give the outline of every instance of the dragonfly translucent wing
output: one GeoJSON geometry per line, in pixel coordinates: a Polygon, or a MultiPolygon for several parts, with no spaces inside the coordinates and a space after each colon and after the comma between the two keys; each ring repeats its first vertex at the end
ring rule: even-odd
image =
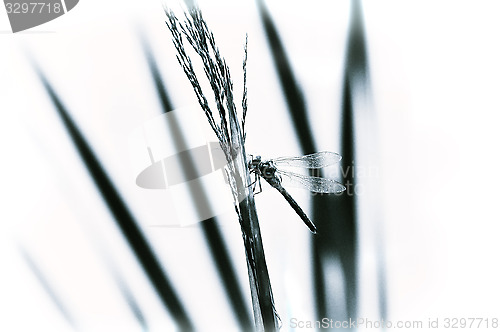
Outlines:
{"type": "Polygon", "coordinates": [[[322,151],[324,152],[320,152],[298,157],[280,157],[271,160],[277,167],[282,166],[298,167],[305,168],[314,169],[321,168],[333,165],[339,162],[342,158],[339,154],[326,151],[322,151]]]}
{"type": "Polygon", "coordinates": [[[343,192],[347,188],[340,183],[332,179],[328,178],[319,177],[303,175],[291,172],[280,170],[276,170],[281,179],[281,182],[284,187],[288,186],[306,189],[312,192],[321,193],[338,193],[343,192]]]}

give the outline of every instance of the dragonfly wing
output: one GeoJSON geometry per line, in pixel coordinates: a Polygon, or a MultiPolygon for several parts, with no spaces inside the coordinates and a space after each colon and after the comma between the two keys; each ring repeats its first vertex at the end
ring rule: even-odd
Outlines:
{"type": "Polygon", "coordinates": [[[314,169],[321,168],[333,165],[339,162],[342,158],[339,154],[326,151],[322,151],[324,152],[320,152],[298,157],[280,157],[271,160],[277,166],[285,166],[307,168],[314,169]]]}
{"type": "Polygon", "coordinates": [[[332,179],[320,177],[311,176],[303,175],[291,172],[279,170],[277,172],[281,178],[281,182],[284,186],[288,186],[306,189],[312,192],[321,193],[339,193],[345,191],[346,187],[340,183],[332,179]]]}

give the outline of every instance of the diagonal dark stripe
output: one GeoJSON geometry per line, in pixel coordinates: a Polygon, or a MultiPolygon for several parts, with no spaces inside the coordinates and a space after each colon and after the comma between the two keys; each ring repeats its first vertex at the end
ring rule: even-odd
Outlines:
{"type": "MultiPolygon", "coordinates": [[[[215,216],[201,222],[201,227],[212,258],[217,268],[217,271],[222,282],[228,299],[230,303],[236,318],[242,330],[249,330],[253,325],[248,310],[244,296],[238,281],[234,266],[231,261],[225,241],[219,228],[215,216]]],[[[148,65],[155,84],[162,108],[165,113],[173,110],[172,105],[166,91],[167,91],[158,69],[156,62],[147,43],[143,39],[143,47],[146,53],[148,65]]],[[[203,187],[196,188],[196,192],[194,192],[193,187],[189,186],[195,207],[200,210],[208,204],[207,194],[203,187]]],[[[172,138],[176,146],[185,146],[183,134],[179,126],[174,117],[172,117],[167,124],[175,134],[172,138]]],[[[192,174],[196,174],[196,166],[194,161],[188,153],[182,160],[183,164],[183,170],[187,173],[192,174]]]]}
{"type": "Polygon", "coordinates": [[[193,330],[193,325],[184,308],[173,286],[168,277],[163,270],[153,251],[128,208],[94,154],[86,140],[69,115],[67,110],[42,72],[36,68],[38,74],[56,110],[67,130],[94,183],[98,189],[108,208],[113,215],[116,222],[131,248],[133,252],[155,289],[162,302],[173,318],[180,327],[185,330],[193,330]]]}
{"type": "Polygon", "coordinates": [[[46,278],[39,267],[28,252],[22,247],[19,247],[20,252],[25,261],[32,272],[38,280],[43,288],[49,296],[59,311],[67,322],[77,331],[77,326],[74,319],[67,309],[66,307],[46,278]]]}

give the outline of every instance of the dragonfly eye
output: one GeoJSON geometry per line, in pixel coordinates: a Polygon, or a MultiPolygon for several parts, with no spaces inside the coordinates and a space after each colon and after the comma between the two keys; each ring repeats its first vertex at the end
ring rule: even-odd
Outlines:
{"type": "Polygon", "coordinates": [[[274,177],[276,169],[272,166],[268,164],[264,164],[266,165],[262,165],[261,172],[263,177],[267,178],[271,178],[274,177]]]}

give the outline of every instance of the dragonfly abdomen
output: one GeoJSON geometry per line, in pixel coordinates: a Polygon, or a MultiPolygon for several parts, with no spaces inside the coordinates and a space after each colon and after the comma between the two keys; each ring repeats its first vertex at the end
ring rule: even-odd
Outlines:
{"type": "Polygon", "coordinates": [[[300,217],[312,233],[316,234],[317,229],[313,222],[312,222],[298,204],[293,198],[281,185],[275,186],[268,180],[269,183],[280,192],[294,210],[300,217]]]}

